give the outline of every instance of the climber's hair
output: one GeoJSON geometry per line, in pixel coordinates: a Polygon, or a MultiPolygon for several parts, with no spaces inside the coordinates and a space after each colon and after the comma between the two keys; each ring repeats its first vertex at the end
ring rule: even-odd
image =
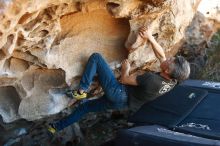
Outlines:
{"type": "Polygon", "coordinates": [[[170,77],[179,81],[180,81],[184,80],[188,78],[190,74],[190,65],[188,61],[183,57],[182,56],[178,56],[176,57],[175,57],[173,65],[171,66],[171,70],[170,77]]]}

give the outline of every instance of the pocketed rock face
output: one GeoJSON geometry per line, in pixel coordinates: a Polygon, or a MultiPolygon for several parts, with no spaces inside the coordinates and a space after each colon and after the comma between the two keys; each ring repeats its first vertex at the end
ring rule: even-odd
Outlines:
{"type": "Polygon", "coordinates": [[[128,57],[130,61],[135,61],[136,67],[147,68],[155,71],[159,71],[159,63],[155,56],[152,50],[152,46],[148,42],[143,44],[135,43],[135,41],[139,28],[143,26],[149,26],[157,40],[161,45],[164,49],[168,56],[174,56],[176,47],[181,40],[184,36],[184,32],[186,27],[188,26],[192,19],[196,9],[200,1],[188,0],[184,1],[170,0],[150,0],[146,1],[130,0],[130,2],[124,1],[110,0],[112,1],[108,3],[108,7],[111,13],[116,17],[120,18],[121,17],[132,17],[129,21],[131,29],[128,37],[128,41],[126,43],[126,47],[132,46],[132,48],[137,48],[137,50],[131,53],[128,57]]]}
{"type": "MultiPolygon", "coordinates": [[[[114,70],[120,61],[127,57],[126,50],[124,46],[128,47],[133,46],[136,50],[128,55],[128,59],[134,63],[134,68],[140,67],[152,70],[158,70],[158,63],[152,50],[152,46],[148,43],[142,44],[135,43],[138,30],[143,25],[149,25],[152,30],[155,37],[165,50],[168,56],[174,55],[176,46],[184,36],[184,31],[186,27],[192,19],[200,0],[186,0],[182,1],[176,0],[130,0],[126,1],[122,0],[59,0],[37,0],[33,1],[27,0],[0,0],[0,17],[1,21],[0,26],[0,85],[2,89],[10,87],[10,91],[15,93],[6,98],[10,98],[10,104],[14,101],[16,106],[11,106],[13,114],[9,113],[10,110],[1,110],[0,114],[3,118],[4,122],[10,122],[21,117],[30,120],[38,119],[48,115],[54,114],[59,112],[67,106],[69,99],[61,95],[57,96],[49,94],[48,90],[55,87],[63,87],[71,84],[74,85],[76,79],[81,75],[88,57],[94,52],[100,52],[107,60],[114,70]]],[[[5,107],[1,101],[0,107],[5,107]]]]}

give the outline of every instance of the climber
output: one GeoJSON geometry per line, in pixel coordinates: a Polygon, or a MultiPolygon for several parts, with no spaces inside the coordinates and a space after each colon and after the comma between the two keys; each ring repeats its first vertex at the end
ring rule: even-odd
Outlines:
{"type": "Polygon", "coordinates": [[[120,109],[124,108],[128,106],[128,98],[136,98],[141,101],[146,102],[152,100],[161,95],[169,91],[176,85],[177,81],[183,80],[189,77],[190,71],[189,63],[182,57],[180,56],[167,59],[164,52],[162,48],[156,41],[152,35],[151,31],[145,27],[140,29],[137,39],[144,41],[148,40],[152,43],[153,47],[156,57],[160,60],[161,64],[161,72],[157,73],[149,72],[142,72],[135,74],[129,75],[130,68],[130,64],[128,60],[124,60],[122,63],[121,72],[121,76],[120,81],[117,81],[112,71],[106,62],[99,53],[95,53],[91,55],[88,61],[80,82],[79,88],[77,91],[73,91],[72,96],[77,99],[83,99],[87,97],[87,91],[93,79],[94,75],[98,74],[98,78],[104,92],[103,96],[97,99],[87,101],[82,103],[67,117],[58,121],[49,124],[49,128],[48,129],[52,134],[63,129],[68,126],[77,121],[85,114],[89,112],[93,112],[104,111],[110,109],[120,109]]]}

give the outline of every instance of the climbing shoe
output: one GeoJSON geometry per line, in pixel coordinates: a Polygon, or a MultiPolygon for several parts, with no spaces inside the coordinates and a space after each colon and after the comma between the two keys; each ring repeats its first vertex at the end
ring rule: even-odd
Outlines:
{"type": "Polygon", "coordinates": [[[54,135],[57,131],[53,124],[49,124],[49,126],[47,128],[48,132],[52,135],[54,135]]]}
{"type": "Polygon", "coordinates": [[[68,90],[66,93],[67,96],[71,98],[75,98],[75,99],[79,100],[83,99],[87,97],[87,93],[85,92],[81,93],[77,90],[68,90]]]}

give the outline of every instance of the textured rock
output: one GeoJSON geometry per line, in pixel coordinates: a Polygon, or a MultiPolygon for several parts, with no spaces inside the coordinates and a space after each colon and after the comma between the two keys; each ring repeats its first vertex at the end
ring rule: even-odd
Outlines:
{"type": "Polygon", "coordinates": [[[0,87],[0,96],[1,94],[0,100],[1,104],[0,109],[0,113],[3,118],[4,122],[11,122],[20,118],[19,114],[18,113],[18,108],[20,103],[20,99],[18,94],[16,90],[13,86],[7,86],[3,87],[0,87]]]}
{"type": "Polygon", "coordinates": [[[194,17],[194,18],[189,27],[187,27],[186,32],[185,31],[186,35],[185,40],[183,44],[179,49],[179,51],[178,53],[185,57],[190,63],[191,67],[191,71],[190,78],[198,79],[199,75],[199,74],[205,65],[207,61],[207,53],[208,49],[211,49],[209,44],[211,39],[213,35],[217,30],[218,28],[216,24],[218,24],[216,22],[205,17],[202,13],[199,12],[198,11],[194,17]]]}
{"type": "MultiPolygon", "coordinates": [[[[192,19],[195,12],[195,8],[198,4],[198,1],[165,1],[161,2],[157,1],[149,1],[149,4],[144,7],[144,11],[142,15],[135,16],[131,21],[130,19],[131,30],[128,39],[134,40],[135,36],[137,36],[137,31],[139,27],[148,25],[152,31],[158,42],[164,49],[168,56],[174,55],[174,52],[171,51],[175,49],[175,44],[178,44],[184,36],[184,32],[186,27],[188,26],[192,19]],[[156,9],[153,7],[155,6],[159,7],[156,9]],[[147,12],[146,16],[144,14],[147,12]]],[[[135,62],[138,67],[147,68],[151,70],[158,71],[159,69],[159,62],[156,58],[153,51],[152,52],[152,47],[150,43],[146,43],[142,44],[135,44],[139,48],[128,56],[129,59],[135,62]]],[[[142,7],[140,7],[139,10],[140,12],[142,7]]],[[[135,45],[132,43],[131,44],[135,45]]]]}
{"type": "MultiPolygon", "coordinates": [[[[57,113],[66,107],[69,100],[61,94],[57,95],[53,95],[49,94],[48,90],[55,87],[63,87],[71,84],[76,87],[76,81],[82,73],[83,69],[88,58],[93,52],[100,52],[107,60],[113,69],[119,66],[119,62],[128,56],[124,46],[128,47],[133,46],[137,50],[128,55],[129,60],[134,63],[133,67],[147,68],[151,70],[159,70],[157,61],[149,43],[143,44],[139,44],[135,43],[138,30],[142,25],[149,25],[152,30],[155,37],[165,50],[168,56],[174,55],[176,46],[184,36],[184,31],[192,19],[196,10],[200,0],[186,0],[182,1],[176,0],[131,0],[127,1],[121,0],[109,0],[105,1],[101,0],[47,0],[43,1],[39,0],[32,1],[26,0],[16,1],[18,0],[0,0],[0,16],[1,20],[0,27],[0,86],[5,89],[9,85],[18,96],[21,101],[13,107],[15,118],[21,117],[29,120],[33,120],[41,118],[45,116],[57,113]]],[[[9,118],[4,113],[8,111],[4,111],[0,113],[5,122],[10,122],[9,118]]],[[[0,107],[4,107],[1,103],[0,107]]]]}
{"type": "Polygon", "coordinates": [[[63,71],[59,70],[51,70],[37,69],[33,69],[26,73],[17,85],[25,91],[27,91],[23,97],[23,99],[20,104],[19,109],[19,113],[21,117],[29,120],[33,120],[41,118],[47,115],[53,114],[57,113],[62,110],[66,107],[70,99],[69,99],[62,94],[49,94],[49,89],[55,87],[60,87],[64,85],[65,85],[65,75],[63,71]]]}

